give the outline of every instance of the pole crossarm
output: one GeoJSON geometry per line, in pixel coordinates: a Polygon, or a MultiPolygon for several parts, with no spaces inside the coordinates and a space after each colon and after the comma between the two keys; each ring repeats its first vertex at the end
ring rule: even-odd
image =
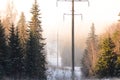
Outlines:
{"type": "MultiPolygon", "coordinates": [[[[56,0],[56,6],[58,6],[58,2],[64,2],[62,1],[67,2],[72,2],[72,0],[56,0]]],[[[88,4],[89,7],[90,5],[90,4],[89,0],[73,0],[76,2],[87,2],[88,4]]]]}
{"type": "MultiPolygon", "coordinates": [[[[82,2],[87,1],[89,0],[73,0],[77,2],[78,1],[82,2]]],[[[72,2],[72,0],[56,0],[59,1],[65,1],[72,2]]]]}
{"type": "MultiPolygon", "coordinates": [[[[79,16],[81,16],[81,20],[83,20],[83,15],[80,13],[77,14],[76,12],[74,15],[79,16]]],[[[65,18],[65,16],[69,15],[68,16],[73,14],[65,13],[63,15],[63,21],[65,18]]]]}

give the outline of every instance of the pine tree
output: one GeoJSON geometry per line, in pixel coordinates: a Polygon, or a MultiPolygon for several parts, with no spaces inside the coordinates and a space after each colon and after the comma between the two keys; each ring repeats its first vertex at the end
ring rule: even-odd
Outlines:
{"type": "Polygon", "coordinates": [[[96,74],[99,78],[112,77],[115,75],[114,68],[115,70],[115,64],[117,57],[117,56],[114,51],[115,45],[110,37],[106,38],[105,38],[101,44],[100,48],[102,49],[100,49],[101,51],[96,67],[95,71],[96,69],[96,74]]]}
{"type": "Polygon", "coordinates": [[[12,78],[16,77],[20,77],[22,73],[23,69],[23,61],[22,63],[23,59],[22,61],[23,56],[22,53],[21,55],[22,51],[20,47],[20,43],[18,35],[18,29],[16,32],[13,24],[12,27],[10,29],[10,36],[9,41],[10,55],[10,62],[9,63],[11,64],[10,69],[10,73],[11,71],[10,75],[14,77],[12,78]]]}
{"type": "Polygon", "coordinates": [[[39,7],[36,0],[35,0],[35,4],[34,2],[31,12],[32,14],[32,18],[30,22],[30,38],[27,45],[28,47],[27,46],[28,51],[27,49],[26,64],[27,64],[26,67],[27,65],[26,70],[26,75],[27,73],[29,77],[32,78],[36,78],[36,79],[38,78],[40,80],[46,80],[46,65],[45,67],[46,63],[46,56],[44,48],[45,43],[44,42],[44,38],[42,36],[42,30],[43,32],[41,25],[41,20],[40,22],[39,17],[40,19],[39,14],[40,16],[39,12],[40,10],[38,9],[39,7]]]}
{"type": "Polygon", "coordinates": [[[6,43],[5,35],[5,31],[1,22],[0,20],[0,80],[4,75],[5,77],[6,70],[5,68],[6,64],[6,59],[7,61],[6,56],[8,56],[7,51],[8,47],[6,43]]]}

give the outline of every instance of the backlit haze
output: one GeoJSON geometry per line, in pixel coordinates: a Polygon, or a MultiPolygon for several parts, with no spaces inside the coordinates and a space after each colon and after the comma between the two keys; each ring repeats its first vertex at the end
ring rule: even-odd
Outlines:
{"type": "MultiPolygon", "coordinates": [[[[103,28],[105,26],[111,24],[111,22],[117,21],[118,17],[119,16],[117,16],[120,10],[120,0],[89,0],[90,4],[89,8],[87,5],[87,2],[79,2],[75,3],[75,13],[82,13],[83,15],[83,19],[81,22],[80,16],[76,16],[75,19],[76,26],[75,27],[79,26],[79,31],[80,33],[82,29],[82,32],[88,33],[88,29],[93,21],[95,23],[96,31],[97,32],[101,31],[103,28]],[[100,26],[103,25],[105,25],[104,26],[100,26]]],[[[57,27],[60,29],[66,30],[67,31],[66,27],[71,28],[71,16],[65,16],[64,21],[63,20],[63,13],[71,13],[71,3],[69,2],[58,2],[58,7],[56,7],[56,0],[38,0],[42,15],[42,24],[45,32],[46,30],[49,34],[49,35],[53,33],[54,29],[55,31],[57,27]],[[70,25],[65,25],[68,24],[70,25]]],[[[5,11],[5,6],[6,8],[7,1],[13,1],[14,4],[18,12],[18,16],[22,10],[24,12],[28,22],[29,19],[30,21],[30,11],[32,6],[32,2],[35,0],[4,0],[0,0],[0,9],[2,12],[1,14],[3,15],[5,11]]],[[[64,32],[59,32],[62,33],[64,32]]]]}
{"type": "MultiPolygon", "coordinates": [[[[90,31],[91,24],[93,23],[95,24],[96,34],[99,34],[105,31],[107,28],[109,26],[115,22],[117,22],[118,18],[118,14],[120,11],[120,0],[89,0],[90,4],[89,8],[87,2],[75,2],[75,13],[79,13],[83,15],[83,20],[81,20],[81,16],[75,16],[75,40],[78,47],[81,48],[85,47],[85,40],[87,36],[90,31]]],[[[56,46],[53,45],[56,44],[57,40],[57,31],[58,33],[58,40],[60,45],[63,44],[71,44],[71,16],[63,16],[64,13],[68,13],[71,14],[71,3],[69,2],[58,2],[56,8],[56,0],[38,0],[38,1],[42,15],[41,14],[42,20],[42,27],[44,31],[44,37],[47,38],[46,41],[48,45],[48,50],[52,49],[49,47],[49,43],[51,45],[52,44],[53,49],[56,49],[56,46]]],[[[0,15],[4,15],[6,7],[7,2],[9,1],[13,1],[14,5],[15,5],[17,12],[18,15],[20,15],[20,12],[24,12],[26,17],[26,21],[30,21],[31,14],[30,13],[31,8],[34,1],[35,0],[0,0],[0,15]]],[[[16,17],[19,18],[19,17],[20,16],[16,17]]]]}

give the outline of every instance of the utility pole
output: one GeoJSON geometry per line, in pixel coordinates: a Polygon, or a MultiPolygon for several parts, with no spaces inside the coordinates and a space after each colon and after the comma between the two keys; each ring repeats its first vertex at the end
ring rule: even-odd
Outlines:
{"type": "MultiPolygon", "coordinates": [[[[72,2],[72,8],[71,6],[72,10],[72,32],[71,36],[72,34],[72,40],[71,38],[72,41],[71,40],[72,43],[72,48],[71,46],[72,50],[71,48],[72,52],[72,80],[74,80],[75,76],[74,71],[74,64],[75,66],[74,61],[74,56],[75,58],[74,54],[75,50],[74,39],[74,14],[75,16],[74,11],[74,1],[79,2],[88,2],[88,7],[89,5],[89,1],[87,0],[57,0],[56,5],[58,6],[58,3],[57,2],[60,1],[65,1],[72,2]]],[[[75,14],[77,15],[81,15],[81,19],[82,18],[82,14],[75,14]]],[[[66,15],[71,15],[71,14],[63,14],[66,15]]]]}
{"type": "Polygon", "coordinates": [[[76,16],[80,15],[81,17],[81,21],[83,18],[82,14],[75,14],[74,11],[74,3],[73,1],[72,8],[72,14],[65,13],[63,14],[63,18],[64,20],[64,16],[68,15],[72,15],[72,30],[71,28],[72,32],[72,35],[71,33],[72,37],[72,42],[71,40],[72,44],[72,48],[71,46],[72,50],[71,48],[72,52],[72,77],[71,75],[72,79],[73,80],[74,80],[74,76],[75,76],[74,72],[74,68],[75,62],[74,64],[75,60],[74,62],[75,58],[74,60],[75,56],[75,43],[74,45],[75,41],[74,38],[75,40],[74,35],[74,15],[78,15],[76,16]]]}
{"type": "Polygon", "coordinates": [[[74,74],[75,76],[74,71],[74,0],[72,0],[72,80],[74,80],[74,74]]]}
{"type": "MultiPolygon", "coordinates": [[[[83,20],[83,15],[80,13],[76,13],[78,14],[74,13],[75,16],[81,16],[81,20],[83,20]]],[[[70,15],[71,15],[73,14],[65,13],[63,15],[63,21],[65,18],[65,16],[70,15]]]]}

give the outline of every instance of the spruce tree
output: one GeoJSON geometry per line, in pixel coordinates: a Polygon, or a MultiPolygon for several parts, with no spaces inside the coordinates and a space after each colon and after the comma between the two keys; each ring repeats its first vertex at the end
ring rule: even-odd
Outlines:
{"type": "Polygon", "coordinates": [[[20,41],[20,45],[25,51],[26,47],[26,44],[28,36],[27,27],[26,21],[25,18],[24,13],[22,11],[20,18],[18,22],[18,28],[19,34],[18,32],[20,41]]]}
{"type": "Polygon", "coordinates": [[[20,77],[22,73],[23,69],[23,64],[22,60],[23,56],[21,53],[22,53],[22,51],[20,47],[20,41],[18,35],[18,28],[16,32],[13,24],[12,27],[10,29],[10,36],[9,41],[10,55],[10,65],[11,63],[10,69],[10,73],[11,71],[10,76],[15,77],[20,77]]]}
{"type": "Polygon", "coordinates": [[[5,76],[6,71],[5,67],[6,69],[6,64],[7,58],[6,57],[8,56],[7,51],[8,47],[7,47],[5,35],[5,31],[1,22],[0,20],[0,79],[4,76],[5,76]]]}
{"type": "Polygon", "coordinates": [[[37,76],[37,72],[38,72],[36,64],[37,65],[38,64],[36,60],[37,54],[36,56],[37,52],[36,47],[36,42],[35,35],[34,37],[30,31],[29,41],[28,39],[27,46],[27,52],[25,60],[26,64],[26,71],[27,77],[32,78],[38,77],[37,76]]]}
{"type": "Polygon", "coordinates": [[[30,38],[27,45],[28,47],[27,46],[28,51],[27,49],[26,62],[27,65],[26,69],[26,73],[27,73],[29,77],[34,78],[41,80],[46,80],[46,65],[45,67],[46,63],[46,54],[44,48],[45,43],[44,42],[44,38],[42,36],[42,30],[43,32],[41,25],[40,17],[39,14],[40,16],[39,10],[40,12],[39,7],[36,0],[35,1],[32,7],[31,14],[32,12],[32,17],[30,23],[30,38]]]}
{"type": "Polygon", "coordinates": [[[114,51],[115,45],[110,37],[106,38],[105,38],[101,44],[100,49],[100,54],[96,67],[95,71],[96,69],[96,74],[99,78],[112,77],[115,75],[114,68],[115,70],[115,64],[117,57],[117,56],[114,51]]]}
{"type": "Polygon", "coordinates": [[[120,56],[118,54],[115,66],[115,77],[120,77],[120,56]]]}

